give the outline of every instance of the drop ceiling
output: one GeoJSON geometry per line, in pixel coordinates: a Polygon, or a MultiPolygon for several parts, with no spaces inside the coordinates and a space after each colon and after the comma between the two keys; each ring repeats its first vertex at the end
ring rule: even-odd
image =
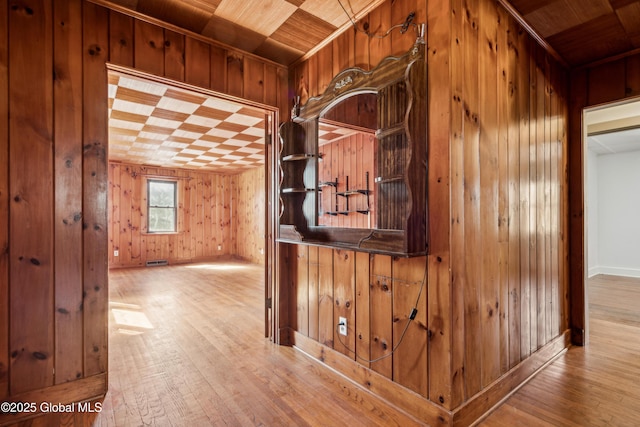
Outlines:
{"type": "Polygon", "coordinates": [[[109,160],[114,161],[170,168],[185,168],[230,174],[265,165],[265,126],[266,114],[263,110],[234,102],[110,71],[108,85],[109,119],[109,160]]]}

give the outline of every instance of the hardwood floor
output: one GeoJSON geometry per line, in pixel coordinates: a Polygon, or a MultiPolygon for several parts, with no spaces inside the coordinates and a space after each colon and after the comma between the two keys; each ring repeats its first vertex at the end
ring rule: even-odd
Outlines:
{"type": "MultiPolygon", "coordinates": [[[[112,271],[110,275],[110,342],[109,391],[103,402],[103,410],[90,420],[76,417],[76,425],[113,426],[184,426],[188,425],[243,426],[255,425],[272,426],[412,426],[420,423],[319,365],[294,349],[275,345],[263,337],[263,269],[255,265],[233,262],[225,264],[203,264],[112,271]]],[[[589,281],[590,313],[590,344],[586,347],[573,347],[559,357],[478,424],[482,426],[638,426],[640,420],[640,279],[599,276],[589,281]]],[[[60,425],[73,423],[72,419],[62,416],[60,425]]]]}
{"type": "Polygon", "coordinates": [[[484,427],[525,425],[532,426],[640,426],[640,279],[600,275],[589,280],[588,286],[590,325],[589,344],[585,347],[573,347],[543,370],[491,414],[480,424],[484,427]]]}
{"type": "Polygon", "coordinates": [[[225,264],[204,264],[120,270],[110,272],[110,330],[109,391],[103,403],[103,410],[94,421],[95,426],[138,426],[142,425],[175,426],[246,426],[250,425],[277,426],[365,426],[420,425],[413,418],[390,407],[368,392],[363,392],[294,349],[275,345],[264,337],[264,298],[263,267],[233,262],[225,264]]]}

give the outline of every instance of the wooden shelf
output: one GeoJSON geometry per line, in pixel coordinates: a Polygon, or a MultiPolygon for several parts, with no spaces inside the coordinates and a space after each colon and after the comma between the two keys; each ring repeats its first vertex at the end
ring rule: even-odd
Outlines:
{"type": "Polygon", "coordinates": [[[316,190],[309,188],[284,188],[280,191],[284,194],[299,193],[304,193],[313,192],[316,190]]]}
{"type": "Polygon", "coordinates": [[[374,182],[378,184],[382,184],[399,181],[403,181],[405,176],[401,175],[395,175],[397,176],[381,177],[376,177],[374,181],[374,182]]]}
{"type": "Polygon", "coordinates": [[[315,157],[315,155],[314,154],[304,153],[299,153],[297,154],[293,154],[287,155],[282,158],[282,161],[297,161],[308,160],[315,157]]]}
{"type": "Polygon", "coordinates": [[[355,195],[369,195],[371,194],[371,190],[359,189],[353,189],[355,190],[350,190],[342,192],[337,192],[336,195],[347,197],[355,195]]]}

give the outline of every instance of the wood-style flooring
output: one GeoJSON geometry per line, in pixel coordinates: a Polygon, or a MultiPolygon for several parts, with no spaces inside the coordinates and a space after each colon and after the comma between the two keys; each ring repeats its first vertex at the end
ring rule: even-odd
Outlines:
{"type": "Polygon", "coordinates": [[[110,297],[109,388],[102,411],[94,422],[96,426],[397,426],[419,425],[412,418],[390,407],[370,393],[360,390],[293,348],[275,345],[264,337],[264,267],[237,262],[115,270],[110,271],[110,297]]]}
{"type": "MultiPolygon", "coordinates": [[[[238,262],[114,270],[110,273],[110,342],[109,391],[103,403],[104,409],[94,421],[95,426],[209,426],[403,426],[420,425],[415,420],[356,387],[292,348],[274,345],[264,337],[264,288],[262,267],[238,262]]],[[[590,312],[590,344],[586,347],[573,347],[538,374],[479,424],[488,426],[640,426],[640,280],[598,275],[589,282],[590,312]]]]}
{"type": "Polygon", "coordinates": [[[589,309],[589,344],[584,347],[573,347],[539,373],[492,413],[480,424],[484,427],[511,426],[640,426],[640,279],[600,275],[589,280],[588,287],[589,309]]]}

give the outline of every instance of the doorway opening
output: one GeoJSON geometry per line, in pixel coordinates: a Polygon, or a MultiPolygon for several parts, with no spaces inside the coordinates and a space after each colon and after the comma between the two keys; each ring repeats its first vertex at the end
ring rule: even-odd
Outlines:
{"type": "MultiPolygon", "coordinates": [[[[271,295],[271,251],[269,214],[271,179],[271,141],[277,121],[277,108],[223,95],[204,89],[125,68],[108,65],[109,155],[108,210],[109,216],[108,239],[108,268],[143,267],[206,262],[246,261],[265,267],[265,300],[271,295]]],[[[269,324],[271,316],[268,307],[265,311],[265,336],[272,330],[269,324]]]]}
{"type": "Polygon", "coordinates": [[[589,311],[595,308],[589,305],[588,290],[590,281],[596,278],[640,278],[640,224],[637,220],[637,213],[640,209],[640,195],[637,191],[637,183],[640,178],[640,169],[636,166],[640,161],[640,98],[585,109],[583,113],[584,174],[583,178],[584,186],[586,219],[585,224],[585,323],[587,340],[589,328],[589,311]]]}

